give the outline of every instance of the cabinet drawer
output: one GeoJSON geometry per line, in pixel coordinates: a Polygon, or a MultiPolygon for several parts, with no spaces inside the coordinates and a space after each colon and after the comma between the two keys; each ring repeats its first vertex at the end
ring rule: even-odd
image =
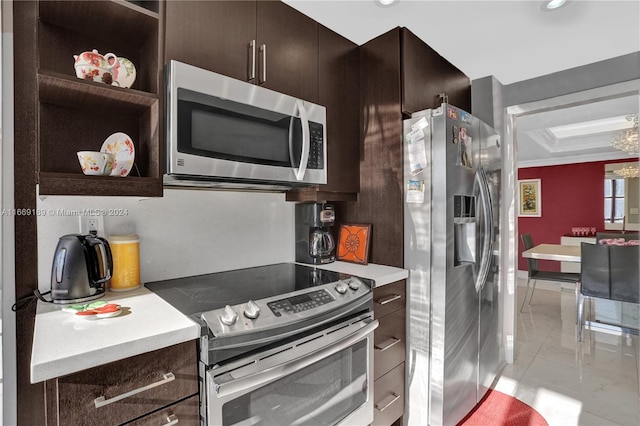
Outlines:
{"type": "Polygon", "coordinates": [[[406,299],[405,284],[407,280],[403,280],[383,286],[374,288],[374,316],[378,318],[405,307],[406,299]]]}
{"type": "Polygon", "coordinates": [[[141,418],[126,424],[133,426],[160,426],[164,425],[199,426],[199,401],[198,394],[187,399],[158,411],[147,415],[141,418]]]}
{"type": "Polygon", "coordinates": [[[373,426],[389,426],[404,414],[404,362],[374,382],[374,417],[373,426]]]}
{"type": "Polygon", "coordinates": [[[379,319],[379,325],[374,334],[374,381],[399,364],[405,361],[405,348],[406,344],[405,333],[405,309],[401,309],[379,319]]]}
{"type": "Polygon", "coordinates": [[[89,425],[118,424],[129,421],[180,400],[198,393],[197,353],[195,341],[183,343],[47,381],[46,385],[48,406],[53,408],[47,419],[47,424],[68,425],[89,425]]]}

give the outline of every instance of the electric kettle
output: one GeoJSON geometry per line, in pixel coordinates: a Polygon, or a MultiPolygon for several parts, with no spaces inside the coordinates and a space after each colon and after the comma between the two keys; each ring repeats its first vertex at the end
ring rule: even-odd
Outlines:
{"type": "Polygon", "coordinates": [[[62,236],[59,240],[54,255],[51,276],[51,302],[59,304],[81,303],[102,297],[106,290],[106,286],[111,277],[113,270],[112,256],[109,244],[106,239],[92,235],[71,234],[62,236]]]}

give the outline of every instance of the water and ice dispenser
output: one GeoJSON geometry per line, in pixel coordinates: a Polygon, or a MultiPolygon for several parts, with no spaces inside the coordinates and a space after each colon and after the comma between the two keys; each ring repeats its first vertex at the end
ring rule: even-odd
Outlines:
{"type": "Polygon", "coordinates": [[[457,266],[468,264],[474,264],[476,261],[476,197],[463,195],[454,195],[454,208],[453,212],[454,234],[454,265],[457,266]]]}

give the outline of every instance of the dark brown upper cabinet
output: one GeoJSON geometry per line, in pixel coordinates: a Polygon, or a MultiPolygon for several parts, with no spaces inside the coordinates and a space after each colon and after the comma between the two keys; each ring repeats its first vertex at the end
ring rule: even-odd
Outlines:
{"type": "Polygon", "coordinates": [[[318,104],[318,23],[287,5],[279,1],[257,1],[257,76],[258,84],[276,91],[288,94],[318,104]]]}
{"type": "Polygon", "coordinates": [[[441,94],[446,95],[449,103],[469,112],[471,108],[471,99],[470,80],[463,72],[458,69],[406,28],[401,28],[400,33],[401,55],[402,111],[405,116],[409,116],[413,113],[421,110],[438,107],[442,102],[441,94]]]}
{"type": "MultiPolygon", "coordinates": [[[[160,102],[159,13],[129,2],[115,1],[40,1],[27,3],[17,8],[14,25],[21,28],[15,35],[16,52],[15,57],[16,69],[25,70],[17,81],[15,91],[26,99],[16,104],[16,127],[25,132],[32,125],[35,138],[31,144],[21,144],[16,151],[16,156],[29,155],[35,159],[36,180],[41,195],[107,195],[162,196],[161,155],[160,102]],[[82,173],[76,153],[80,151],[99,151],[106,138],[115,132],[123,132],[130,136],[135,148],[135,166],[128,177],[86,176],[82,173]],[[136,66],[136,79],[130,89],[76,78],[73,56],[96,48],[101,54],[112,53],[130,60],[136,66]]],[[[155,10],[160,8],[158,2],[146,2],[155,10]]]]}
{"type": "Polygon", "coordinates": [[[256,38],[256,1],[167,1],[166,6],[165,45],[165,61],[175,60],[220,73],[241,80],[248,81],[249,77],[252,52],[249,43],[256,38]]]}
{"type": "Polygon", "coordinates": [[[372,239],[369,262],[403,268],[404,235],[403,230],[404,205],[403,190],[403,148],[402,119],[413,112],[440,106],[439,94],[444,93],[449,97],[449,102],[470,112],[470,84],[468,78],[405,28],[395,28],[375,38],[360,46],[360,118],[361,122],[360,187],[357,202],[336,202],[336,216],[341,223],[372,223],[372,239]]]}
{"type": "Polygon", "coordinates": [[[166,5],[165,50],[165,61],[173,59],[297,97],[314,103],[318,103],[318,23],[280,1],[168,1],[166,5]]]}
{"type": "Polygon", "coordinates": [[[359,105],[360,103],[359,50],[357,45],[329,29],[320,25],[319,32],[319,103],[327,108],[327,184],[287,193],[287,201],[339,201],[356,200],[360,185],[359,167],[360,157],[359,105]]]}

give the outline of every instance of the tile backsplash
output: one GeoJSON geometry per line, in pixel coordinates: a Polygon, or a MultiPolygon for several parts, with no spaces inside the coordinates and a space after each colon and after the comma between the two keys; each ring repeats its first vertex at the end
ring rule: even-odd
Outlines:
{"type": "Polygon", "coordinates": [[[165,189],[163,198],[50,196],[38,198],[37,208],[45,214],[38,217],[38,288],[42,291],[48,291],[50,287],[51,264],[54,251],[60,236],[79,232],[78,212],[84,209],[107,211],[103,217],[104,229],[101,235],[136,233],[140,238],[140,267],[141,281],[146,282],[282,262],[294,261],[294,204],[286,201],[283,193],[270,193],[165,189]]]}

